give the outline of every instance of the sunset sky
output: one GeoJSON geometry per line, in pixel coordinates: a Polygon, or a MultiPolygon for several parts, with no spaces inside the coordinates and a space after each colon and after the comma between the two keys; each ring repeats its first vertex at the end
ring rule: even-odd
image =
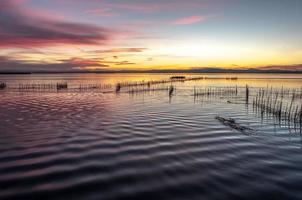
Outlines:
{"type": "Polygon", "coordinates": [[[0,71],[33,71],[37,70],[56,71],[85,70],[171,69],[212,68],[245,68],[302,70],[302,0],[157,0],[0,0],[0,71]]]}

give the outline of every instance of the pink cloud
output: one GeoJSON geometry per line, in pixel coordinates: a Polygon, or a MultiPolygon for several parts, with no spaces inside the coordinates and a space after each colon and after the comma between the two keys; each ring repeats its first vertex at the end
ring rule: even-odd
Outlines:
{"type": "Polygon", "coordinates": [[[133,11],[144,12],[152,12],[159,9],[157,7],[156,5],[145,6],[143,5],[127,4],[107,4],[107,6],[111,6],[109,7],[124,9],[133,11]]]}
{"type": "Polygon", "coordinates": [[[119,14],[112,12],[110,9],[106,8],[98,8],[94,9],[86,10],[85,13],[90,14],[96,16],[110,17],[114,16],[118,16],[119,14]]]}
{"type": "Polygon", "coordinates": [[[205,21],[207,18],[203,16],[200,16],[196,15],[194,16],[187,17],[179,19],[178,19],[172,22],[172,24],[177,25],[187,25],[199,23],[205,21]]]}
{"type": "Polygon", "coordinates": [[[151,2],[139,2],[129,3],[131,2],[123,3],[105,3],[104,6],[115,9],[120,9],[127,10],[135,12],[148,13],[152,13],[160,11],[167,11],[184,10],[205,7],[206,4],[196,0],[185,1],[181,0],[176,0],[172,1],[163,1],[159,3],[151,2]]]}

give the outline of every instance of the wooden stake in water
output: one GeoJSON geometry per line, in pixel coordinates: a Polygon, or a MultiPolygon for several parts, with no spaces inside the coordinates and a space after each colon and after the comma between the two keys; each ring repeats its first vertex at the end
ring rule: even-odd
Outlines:
{"type": "Polygon", "coordinates": [[[172,84],[169,88],[169,96],[171,97],[173,94],[174,90],[174,86],[172,84]]]}
{"type": "Polygon", "coordinates": [[[249,102],[249,87],[250,86],[246,85],[246,104],[250,103],[249,102]]]}
{"type": "Polygon", "coordinates": [[[121,84],[119,82],[116,86],[116,93],[120,92],[121,88],[121,84]]]}
{"type": "Polygon", "coordinates": [[[7,87],[6,83],[2,82],[0,82],[0,90],[2,90],[6,88],[7,87]]]}

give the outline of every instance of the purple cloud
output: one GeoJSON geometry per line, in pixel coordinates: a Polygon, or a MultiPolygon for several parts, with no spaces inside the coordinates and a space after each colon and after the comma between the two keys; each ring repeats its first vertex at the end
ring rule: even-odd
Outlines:
{"type": "Polygon", "coordinates": [[[13,57],[5,56],[0,56],[0,71],[33,71],[70,71],[88,68],[92,67],[100,69],[109,67],[110,66],[104,63],[103,64],[101,60],[93,59],[88,59],[72,58],[63,60],[59,60],[55,63],[36,62],[30,61],[21,60],[17,60],[13,57]]]}
{"type": "Polygon", "coordinates": [[[64,21],[56,19],[52,19],[36,13],[31,13],[21,8],[20,4],[25,0],[1,0],[0,5],[0,47],[21,47],[44,46],[63,44],[81,44],[85,45],[104,44],[108,43],[112,38],[115,32],[106,28],[92,25],[64,21]]]}

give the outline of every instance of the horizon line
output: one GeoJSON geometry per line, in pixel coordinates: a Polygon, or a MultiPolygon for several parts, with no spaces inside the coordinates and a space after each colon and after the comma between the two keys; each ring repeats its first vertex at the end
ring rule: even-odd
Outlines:
{"type": "Polygon", "coordinates": [[[57,71],[45,70],[25,71],[9,70],[0,71],[0,74],[58,74],[63,73],[61,74],[72,73],[125,73],[252,73],[270,73],[274,74],[291,73],[297,73],[302,74],[302,71],[298,70],[272,70],[250,69],[225,69],[211,68],[207,68],[205,69],[166,69],[138,70],[81,70],[57,71]]]}

